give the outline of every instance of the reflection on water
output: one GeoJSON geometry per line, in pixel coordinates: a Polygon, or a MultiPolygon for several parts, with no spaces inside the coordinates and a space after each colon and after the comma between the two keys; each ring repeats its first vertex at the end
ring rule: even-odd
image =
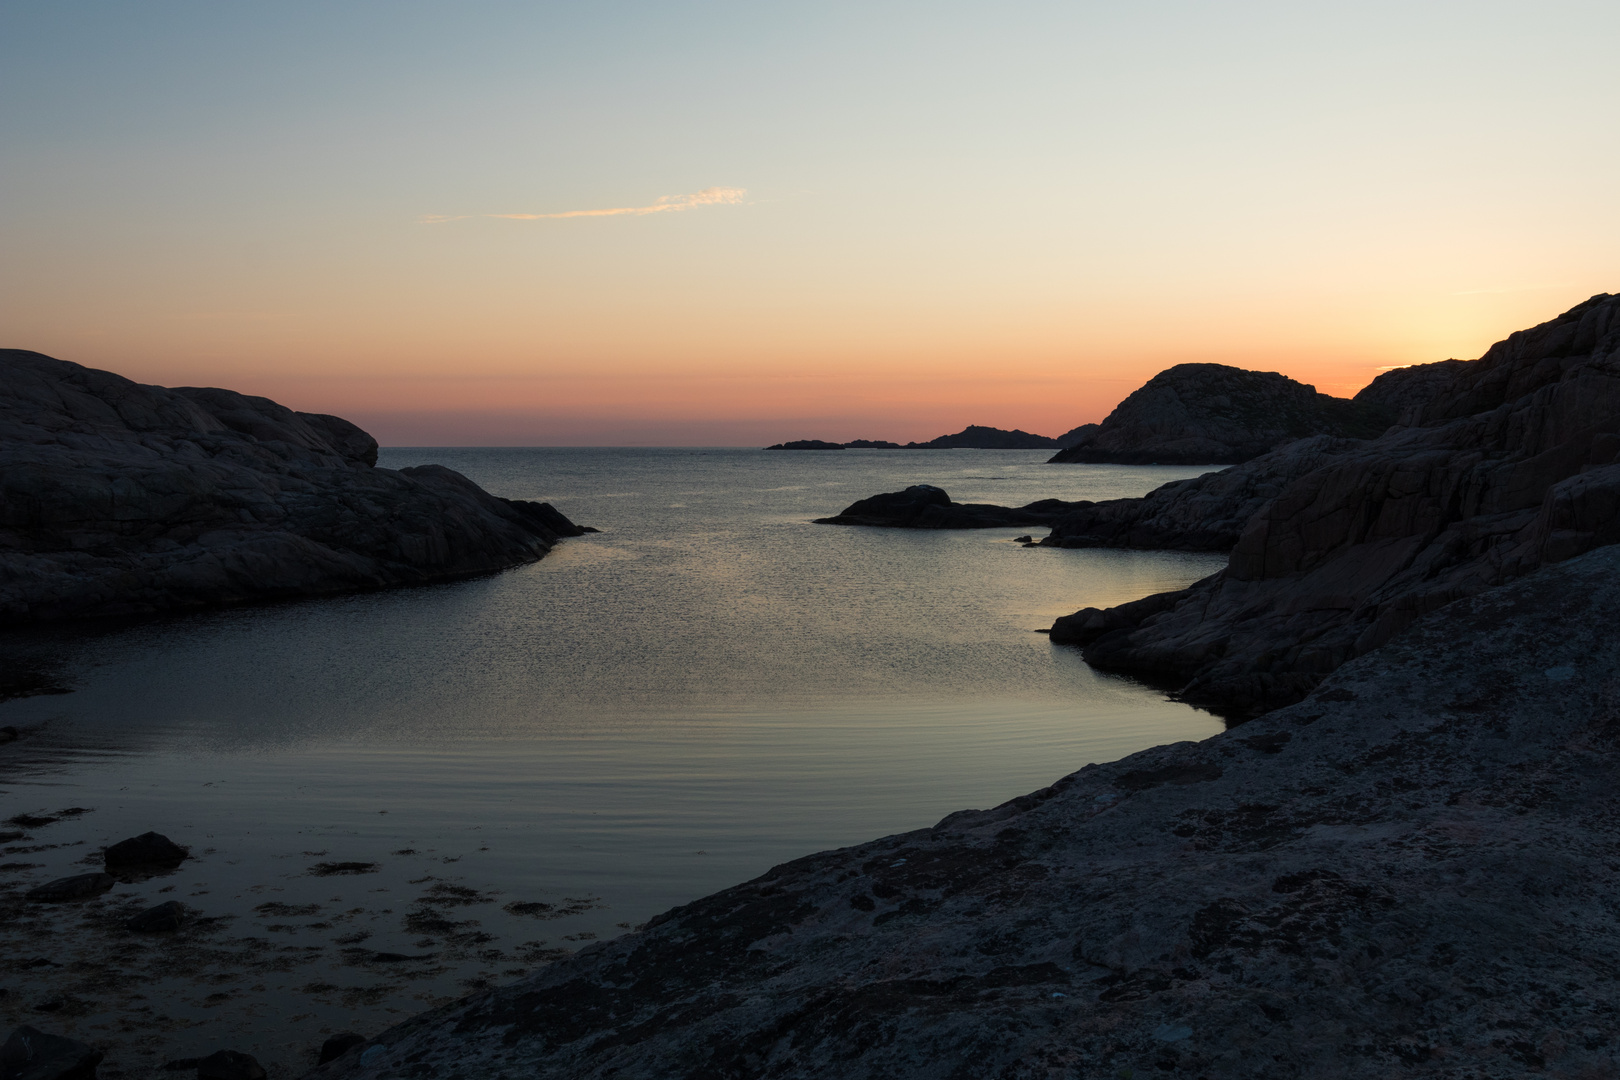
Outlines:
{"type": "MultiPolygon", "coordinates": [[[[543,499],[603,533],[568,541],[540,564],[457,584],[96,627],[12,633],[0,640],[4,653],[57,666],[76,692],[0,704],[0,720],[32,731],[0,752],[0,817],[79,804],[97,811],[50,827],[63,848],[37,853],[30,879],[69,873],[87,848],[152,828],[212,853],[178,876],[246,916],[263,889],[325,900],[333,885],[305,877],[306,850],[381,863],[377,874],[338,889],[405,891],[425,873],[526,902],[600,897],[600,905],[547,925],[554,945],[603,935],[801,854],[930,824],[957,808],[999,804],[1090,762],[1220,730],[1219,721],[1125,680],[1100,675],[1035,631],[1082,605],[1107,605],[1187,584],[1224,564],[1220,556],[1022,548],[1007,530],[932,533],[809,525],[863,496],[923,481],[945,487],[957,500],[1005,503],[1135,495],[1199,469],[1044,466],[1041,452],[967,451],[796,453],[728,450],[391,450],[383,452],[385,466],[442,461],[507,497],[543,499]]],[[[516,942],[535,929],[492,905],[478,913],[486,932],[516,942]]],[[[409,949],[411,936],[395,920],[378,919],[371,947],[409,949]]]]}
{"type": "Polygon", "coordinates": [[[1220,567],[1221,558],[1160,553],[1023,549],[1006,530],[938,533],[809,525],[863,496],[914,482],[938,483],[961,502],[1128,496],[1198,470],[1041,465],[1039,451],[842,452],[817,455],[729,450],[391,450],[383,452],[385,466],[441,460],[505,496],[544,499],[604,533],[569,541],[538,565],[459,584],[171,618],[124,627],[11,634],[10,651],[61,659],[76,693],[0,705],[0,722],[46,729],[7,751],[5,804],[31,804],[30,787],[45,780],[78,791],[161,788],[165,819],[187,805],[300,828],[325,783],[342,793],[315,818],[331,822],[345,806],[382,800],[444,822],[519,812],[511,827],[536,826],[529,865],[549,867],[558,838],[579,828],[614,853],[589,874],[648,874],[643,905],[672,903],[761,870],[784,857],[925,824],[958,807],[1006,800],[1087,762],[1219,729],[1215,719],[1089,668],[1033,631],[1081,605],[1114,603],[1190,582],[1220,567]],[[704,868],[610,867],[613,858],[656,859],[666,840],[711,853],[704,868]],[[181,791],[190,774],[227,777],[254,796],[181,791]],[[289,802],[275,797],[294,781],[303,795],[289,802]]]}

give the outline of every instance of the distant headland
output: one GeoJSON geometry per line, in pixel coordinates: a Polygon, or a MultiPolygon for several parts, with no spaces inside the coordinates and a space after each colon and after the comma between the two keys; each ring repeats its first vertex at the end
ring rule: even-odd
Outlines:
{"type": "Polygon", "coordinates": [[[765,448],[775,450],[918,449],[1060,449],[1071,445],[1071,437],[1077,436],[1079,428],[1055,439],[1015,429],[1007,430],[981,425],[970,425],[960,432],[941,436],[926,442],[897,443],[892,441],[859,439],[841,443],[814,439],[797,440],[775,444],[765,448]]]}

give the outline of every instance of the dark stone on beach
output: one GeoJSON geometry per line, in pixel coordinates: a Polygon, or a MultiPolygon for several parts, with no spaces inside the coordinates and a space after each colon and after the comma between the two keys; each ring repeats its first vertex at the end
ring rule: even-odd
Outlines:
{"type": "Polygon", "coordinates": [[[814,523],[921,529],[970,529],[1047,524],[1090,503],[1070,503],[1057,500],[1042,500],[1020,508],[1010,508],[986,504],[954,504],[946,491],[931,485],[914,485],[902,491],[877,495],[857,501],[836,516],[816,519],[814,523]]]}
{"type": "Polygon", "coordinates": [[[127,930],[138,933],[151,933],[175,931],[181,928],[186,922],[186,909],[177,901],[169,901],[149,908],[128,919],[125,924],[127,930]]]}
{"type": "Polygon", "coordinates": [[[319,1053],[319,1064],[324,1065],[341,1057],[350,1050],[356,1047],[363,1046],[367,1041],[364,1036],[351,1032],[347,1032],[333,1035],[324,1042],[319,1053]]]}
{"type": "Polygon", "coordinates": [[[46,1033],[27,1025],[15,1028],[0,1050],[0,1080],[95,1080],[97,1066],[103,1058],[102,1052],[75,1040],[46,1033]]]}
{"type": "Polygon", "coordinates": [[[101,895],[111,889],[117,883],[112,876],[100,872],[78,875],[56,879],[30,890],[25,896],[28,900],[46,902],[61,902],[79,900],[101,895]]]}
{"type": "Polygon", "coordinates": [[[256,1059],[248,1054],[227,1050],[221,1050],[197,1061],[197,1080],[266,1080],[266,1072],[256,1059]]]}
{"type": "Polygon", "coordinates": [[[126,839],[107,848],[104,854],[104,863],[109,870],[148,867],[170,867],[177,866],[190,856],[188,850],[156,832],[150,831],[135,837],[126,839]]]}
{"type": "Polygon", "coordinates": [[[444,581],[501,570],[539,559],[563,537],[584,532],[547,504],[497,498],[458,473],[435,464],[396,470],[376,468],[377,444],[365,431],[337,417],[295,412],[265,398],[212,388],[162,388],[22,350],[0,350],[0,624],[116,616],[444,581]]]}
{"type": "Polygon", "coordinates": [[[1220,364],[1192,363],[1165,369],[1121,402],[1100,425],[1083,426],[1064,437],[1074,441],[1049,460],[1053,463],[1180,464],[1233,464],[1249,460],[1294,440],[1317,435],[1364,438],[1380,435],[1395,418],[1396,410],[1377,395],[1351,400],[1332,397],[1278,373],[1252,371],[1220,364]]]}

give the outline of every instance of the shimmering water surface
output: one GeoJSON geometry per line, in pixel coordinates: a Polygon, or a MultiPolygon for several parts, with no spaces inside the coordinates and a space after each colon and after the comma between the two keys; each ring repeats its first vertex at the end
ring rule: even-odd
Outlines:
{"type": "MultiPolygon", "coordinates": [[[[200,852],[180,875],[189,903],[249,909],[266,895],[371,896],[378,905],[431,874],[507,898],[593,908],[527,929],[562,945],[603,935],[802,854],[928,825],[957,808],[993,806],[1091,762],[1220,730],[1220,721],[1123,679],[1101,675],[1036,631],[1079,606],[1112,604],[1186,584],[1220,568],[1222,556],[1022,548],[1010,529],[930,533],[811,525],[860,497],[926,481],[959,500],[1004,503],[1136,495],[1200,469],[1044,465],[1045,451],[789,452],[724,449],[386,449],[383,466],[443,462],[505,497],[544,500],[602,533],[567,541],[539,564],[456,584],[103,626],[6,634],[0,648],[57,662],[75,692],[0,704],[0,722],[31,730],[0,753],[0,818],[82,805],[96,811],[53,824],[47,837],[66,846],[32,854],[31,878],[75,872],[85,850],[153,828],[200,852]],[[308,878],[306,868],[319,859],[378,861],[378,873],[343,879],[308,878]]],[[[379,916],[372,946],[407,948],[409,934],[379,916]]],[[[488,930],[511,918],[491,906],[476,911],[488,930]]]]}

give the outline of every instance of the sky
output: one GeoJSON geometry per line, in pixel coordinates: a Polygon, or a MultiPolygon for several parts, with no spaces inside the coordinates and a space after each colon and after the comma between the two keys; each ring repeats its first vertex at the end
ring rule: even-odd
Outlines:
{"type": "Polygon", "coordinates": [[[1279,372],[1348,395],[1389,367],[1481,354],[1492,342],[1620,285],[1619,3],[1258,2],[761,3],[227,2],[0,0],[0,346],[27,348],[160,385],[220,385],[360,422],[386,445],[753,445],[794,438],[922,440],[975,423],[1054,435],[1101,417],[1159,369],[1198,360],[1279,372]]]}

